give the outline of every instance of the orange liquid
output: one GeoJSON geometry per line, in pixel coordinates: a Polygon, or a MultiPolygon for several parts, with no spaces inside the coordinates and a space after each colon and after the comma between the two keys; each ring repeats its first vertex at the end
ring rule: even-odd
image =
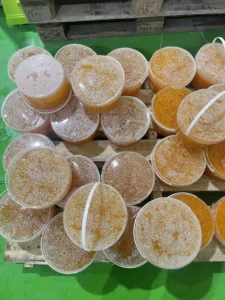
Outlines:
{"type": "Polygon", "coordinates": [[[64,76],[64,80],[61,86],[55,93],[48,97],[42,98],[33,98],[25,96],[27,100],[33,108],[41,111],[45,111],[54,110],[61,107],[67,101],[70,96],[71,92],[71,87],[69,82],[67,78],[65,77],[64,76]]]}
{"type": "Polygon", "coordinates": [[[206,80],[202,77],[200,75],[197,71],[194,78],[192,81],[192,85],[197,89],[205,89],[213,85],[214,84],[206,80]]]}

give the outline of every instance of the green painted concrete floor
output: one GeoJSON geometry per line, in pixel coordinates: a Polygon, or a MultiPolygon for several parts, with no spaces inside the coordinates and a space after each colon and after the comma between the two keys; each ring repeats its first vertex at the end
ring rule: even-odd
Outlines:
{"type": "MultiPolygon", "coordinates": [[[[36,300],[97,299],[139,299],[143,300],[152,299],[156,300],[161,299],[189,299],[193,300],[204,299],[225,299],[224,285],[225,279],[225,263],[194,263],[183,269],[175,271],[169,271],[161,270],[149,264],[133,270],[128,270],[104,263],[95,263],[85,271],[77,275],[69,276],[64,276],[56,273],[47,266],[38,266],[26,269],[22,265],[3,263],[4,240],[0,237],[0,300],[36,300]]],[[[210,31],[206,32],[196,32],[138,37],[109,38],[107,39],[85,40],[79,42],[91,47],[100,54],[106,54],[113,49],[125,46],[139,49],[148,59],[155,50],[161,47],[171,45],[180,46],[187,49],[194,55],[201,46],[217,36],[225,37],[225,31],[210,31]]],[[[1,70],[0,85],[0,104],[4,98],[15,86],[7,76],[7,62],[10,56],[19,48],[30,45],[43,46],[53,54],[62,46],[68,43],[67,41],[61,42],[54,42],[42,44],[34,27],[30,25],[10,27],[6,25],[2,10],[0,10],[0,66],[1,70]]],[[[18,135],[4,125],[0,118],[0,157],[10,141],[18,135]]],[[[217,192],[201,196],[210,202],[218,200],[222,195],[217,192]]],[[[4,180],[4,171],[0,163],[0,193],[5,189],[4,180]]]]}

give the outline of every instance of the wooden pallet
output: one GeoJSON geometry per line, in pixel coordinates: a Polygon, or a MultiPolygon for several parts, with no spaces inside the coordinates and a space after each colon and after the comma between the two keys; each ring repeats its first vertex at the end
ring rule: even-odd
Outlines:
{"type": "MultiPolygon", "coordinates": [[[[107,140],[102,131],[100,131],[97,138],[91,142],[83,145],[74,145],[70,143],[61,141],[53,137],[54,142],[56,146],[56,150],[64,156],[67,157],[78,154],[84,155],[92,159],[99,168],[101,168],[106,160],[113,154],[123,151],[133,151],[139,153],[151,161],[151,156],[152,150],[158,141],[156,132],[151,127],[144,138],[136,144],[128,147],[121,147],[114,145],[107,140]]],[[[31,267],[35,265],[42,265],[46,264],[43,258],[40,247],[40,238],[39,238],[31,242],[19,243],[7,241],[4,254],[4,261],[9,262],[22,263],[26,267],[31,267]]],[[[203,175],[199,181],[185,188],[177,188],[169,186],[158,181],[157,180],[151,195],[151,199],[161,197],[163,192],[170,192],[172,193],[180,191],[189,192],[225,192],[225,182],[220,182],[203,175]]],[[[220,244],[216,239],[213,239],[209,246],[200,252],[195,261],[200,262],[214,262],[225,261],[225,247],[220,244]]],[[[149,89],[143,89],[135,96],[142,100],[149,108],[154,94],[150,89],[149,89]]],[[[109,262],[103,252],[99,252],[96,257],[95,262],[109,262]]]]}
{"type": "Polygon", "coordinates": [[[21,0],[22,4],[28,19],[31,23],[35,24],[40,37],[43,41],[66,40],[92,38],[141,35],[172,32],[220,29],[225,29],[225,2],[222,0],[213,1],[215,0],[186,0],[185,3],[181,0],[166,0],[163,6],[163,0],[136,0],[128,1],[96,0],[89,0],[88,3],[80,1],[75,1],[76,4],[66,4],[62,0],[57,7],[56,1],[32,0],[21,0]]]}

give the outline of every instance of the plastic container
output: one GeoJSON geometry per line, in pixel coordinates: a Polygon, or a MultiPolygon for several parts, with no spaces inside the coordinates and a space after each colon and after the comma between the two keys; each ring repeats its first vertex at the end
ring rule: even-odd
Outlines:
{"type": "Polygon", "coordinates": [[[24,60],[31,56],[39,54],[43,54],[51,56],[51,54],[46,50],[40,47],[33,46],[30,46],[20,49],[14,53],[11,57],[8,62],[8,74],[9,78],[15,81],[15,74],[18,67],[24,60]]]}
{"type": "Polygon", "coordinates": [[[212,239],[214,235],[215,230],[215,226],[213,216],[211,211],[209,207],[201,199],[194,195],[189,193],[179,192],[181,193],[176,193],[169,196],[171,198],[179,200],[189,206],[196,216],[197,217],[201,227],[202,235],[202,239],[201,250],[208,246],[212,239]]]}
{"type": "Polygon", "coordinates": [[[150,162],[146,158],[141,155],[137,153],[131,152],[125,151],[127,152],[121,152],[110,157],[105,163],[102,170],[102,182],[110,185],[114,187],[122,196],[125,201],[126,205],[135,205],[140,203],[146,199],[151,193],[155,183],[155,176],[152,168],[150,162]]]}
{"type": "Polygon", "coordinates": [[[41,245],[42,253],[45,260],[50,267],[57,272],[63,274],[75,274],[80,272],[86,269],[94,260],[96,253],[94,252],[87,252],[82,249],[74,244],[69,238],[66,233],[64,229],[63,220],[63,213],[60,213],[51,220],[48,224],[42,236],[41,245]]]}
{"type": "Polygon", "coordinates": [[[212,204],[211,208],[214,216],[215,222],[215,235],[218,240],[221,244],[225,246],[225,221],[224,223],[225,217],[225,197],[223,197],[216,202],[212,204]]]}
{"type": "Polygon", "coordinates": [[[49,117],[50,116],[37,112],[30,108],[25,99],[18,89],[16,89],[9,94],[5,99],[2,106],[2,116],[4,121],[6,125],[10,127],[14,130],[21,133],[34,133],[47,134],[51,132],[52,130],[49,117]]]}
{"type": "Polygon", "coordinates": [[[111,142],[117,145],[123,146],[127,146],[133,144],[137,142],[145,135],[149,128],[150,124],[150,115],[149,111],[144,103],[140,100],[134,97],[125,96],[127,97],[120,97],[119,101],[117,106],[109,112],[102,115],[101,118],[101,123],[103,130],[105,134],[111,142]]]}
{"type": "Polygon", "coordinates": [[[27,150],[31,148],[46,147],[52,148],[54,151],[55,147],[52,141],[47,137],[43,135],[37,134],[25,134],[23,135],[18,137],[13,140],[7,147],[3,155],[2,161],[5,171],[7,171],[11,161],[21,152],[25,150],[27,150]]]}
{"type": "Polygon", "coordinates": [[[214,91],[219,93],[223,91],[225,91],[225,83],[223,84],[217,84],[213,85],[208,88],[210,91],[214,91]]]}
{"type": "Polygon", "coordinates": [[[6,192],[0,196],[0,234],[8,240],[19,242],[24,242],[32,240],[41,235],[47,224],[53,215],[53,209],[49,208],[37,210],[31,209],[26,208],[19,205],[11,198],[8,192],[6,192]]]}
{"type": "Polygon", "coordinates": [[[193,147],[202,147],[214,144],[221,142],[225,139],[225,95],[221,97],[206,110],[197,121],[191,129],[190,132],[188,132],[191,125],[194,120],[198,114],[218,94],[213,91],[204,89],[193,92],[185,97],[178,109],[177,115],[178,129],[179,135],[183,140],[184,142],[193,147]]]}
{"type": "Polygon", "coordinates": [[[88,184],[81,187],[72,195],[66,205],[64,212],[64,225],[66,232],[71,240],[78,246],[87,251],[98,251],[106,249],[116,243],[122,235],[127,225],[127,210],[122,196],[111,186],[99,182],[88,184]]]}
{"type": "Polygon", "coordinates": [[[109,56],[103,56],[97,55],[88,57],[81,61],[77,63],[73,70],[71,80],[72,86],[74,93],[77,97],[84,105],[88,109],[95,112],[99,113],[103,113],[107,112],[112,109],[117,105],[119,98],[123,92],[125,80],[124,71],[120,63],[115,59],[109,56]]]}
{"type": "Polygon", "coordinates": [[[201,178],[205,170],[206,166],[206,160],[204,151],[201,149],[194,149],[187,146],[178,138],[175,134],[174,136],[170,136],[163,139],[154,147],[152,154],[152,165],[154,169],[155,173],[160,180],[168,185],[179,187],[180,186],[188,186],[194,183],[201,178]]]}
{"type": "Polygon", "coordinates": [[[118,48],[118,49],[111,51],[108,55],[114,58],[120,62],[124,70],[125,74],[125,84],[123,92],[123,95],[129,96],[133,96],[137,94],[140,90],[142,85],[146,79],[148,75],[148,63],[145,57],[138,51],[134,49],[128,48],[118,48]]]}
{"type": "Polygon", "coordinates": [[[222,142],[214,145],[212,145],[210,146],[205,149],[206,155],[207,166],[206,173],[211,177],[218,180],[225,181],[225,141],[222,142]]]}
{"type": "Polygon", "coordinates": [[[189,52],[184,49],[177,47],[164,47],[164,48],[157,50],[153,55],[150,61],[149,66],[149,78],[152,88],[156,92],[166,87],[181,88],[185,87],[191,82],[195,75],[196,71],[196,67],[195,60],[189,52]]]}
{"type": "Polygon", "coordinates": [[[201,227],[197,218],[190,208],[186,204],[171,198],[158,198],[148,203],[141,209],[136,218],[134,228],[134,239],[137,247],[142,256],[146,258],[151,263],[159,268],[168,269],[179,269],[191,263],[195,259],[199,252],[202,240],[201,227]]]}
{"type": "Polygon", "coordinates": [[[55,56],[56,59],[60,62],[63,67],[65,73],[69,80],[71,80],[71,74],[77,62],[78,62],[89,56],[96,55],[96,52],[94,51],[90,48],[86,46],[78,44],[69,44],[59,49],[55,56]]]}
{"type": "Polygon", "coordinates": [[[72,180],[69,192],[64,199],[60,201],[57,205],[62,208],[64,208],[70,197],[78,188],[89,183],[96,182],[100,181],[100,174],[98,169],[95,164],[90,158],[80,155],[74,155],[74,156],[68,159],[72,169],[72,180]]]}
{"type": "Polygon", "coordinates": [[[79,144],[85,143],[92,140],[100,126],[100,115],[96,113],[87,111],[84,107],[82,103],[79,102],[75,96],[72,96],[71,99],[67,105],[59,111],[55,113],[51,114],[50,118],[53,131],[64,140],[72,143],[79,144]]]}
{"type": "Polygon", "coordinates": [[[13,160],[9,166],[6,179],[7,187],[12,198],[19,204],[25,207],[38,209],[52,206],[60,201],[67,193],[71,185],[72,173],[71,168],[67,160],[55,151],[49,148],[33,148],[19,153],[13,160]]]}
{"type": "Polygon", "coordinates": [[[51,113],[56,111],[62,108],[69,100],[72,94],[70,84],[67,78],[64,73],[63,68],[59,62],[55,59],[50,56],[43,54],[39,54],[30,57],[23,61],[18,67],[15,74],[15,81],[20,91],[25,97],[28,103],[31,107],[37,111],[44,113],[51,113]]]}
{"type": "Polygon", "coordinates": [[[128,223],[124,233],[117,243],[116,243],[112,246],[104,250],[104,253],[109,260],[114,264],[120,267],[125,268],[136,268],[141,266],[148,262],[142,257],[137,248],[134,241],[133,232],[134,224],[136,216],[140,209],[139,207],[131,206],[127,208],[128,210],[128,223]]]}
{"type": "Polygon", "coordinates": [[[184,88],[179,89],[171,88],[165,88],[157,93],[153,98],[151,110],[152,110],[151,116],[152,120],[152,124],[157,133],[162,134],[160,135],[166,136],[176,134],[176,130],[178,126],[177,123],[177,111],[180,104],[187,94],[191,93],[191,90],[184,88]]]}
{"type": "Polygon", "coordinates": [[[211,85],[223,83],[225,82],[225,48],[223,44],[212,42],[214,43],[209,43],[200,48],[196,55],[195,59],[197,68],[196,74],[191,84],[197,89],[207,88],[211,86],[211,85]]]}

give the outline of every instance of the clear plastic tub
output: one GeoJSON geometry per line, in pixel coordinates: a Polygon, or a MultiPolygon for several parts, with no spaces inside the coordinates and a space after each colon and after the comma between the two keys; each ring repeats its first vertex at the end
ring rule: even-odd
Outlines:
{"type": "Polygon", "coordinates": [[[55,151],[49,148],[34,148],[22,152],[17,155],[10,164],[7,173],[6,184],[7,182],[7,187],[12,198],[19,204],[25,207],[37,209],[50,207],[59,202],[68,192],[71,184],[72,174],[70,163],[55,151]]]}
{"type": "Polygon", "coordinates": [[[47,134],[51,132],[52,130],[50,123],[50,119],[48,115],[37,112],[30,108],[25,99],[18,89],[16,89],[9,94],[5,99],[2,106],[2,118],[6,125],[10,127],[14,130],[21,133],[32,133],[47,134]]]}
{"type": "Polygon", "coordinates": [[[214,145],[212,145],[210,146],[205,149],[206,155],[207,166],[206,173],[211,177],[218,180],[225,181],[225,141],[222,142],[214,145]]]}
{"type": "Polygon", "coordinates": [[[30,57],[23,61],[19,66],[16,71],[15,77],[15,81],[20,91],[25,97],[28,103],[31,107],[37,111],[44,113],[51,113],[56,111],[60,109],[68,102],[70,98],[72,93],[69,81],[68,80],[64,73],[63,68],[59,62],[55,59],[50,56],[43,54],[39,54],[30,57]]]}
{"type": "Polygon", "coordinates": [[[148,63],[145,57],[138,51],[134,49],[128,48],[120,48],[115,50],[114,50],[108,54],[110,56],[114,58],[120,62],[124,70],[125,74],[125,84],[123,92],[123,95],[129,96],[133,96],[137,94],[140,90],[142,85],[146,79],[148,75],[148,63]]]}
{"type": "Polygon", "coordinates": [[[190,126],[197,115],[216,95],[215,91],[203,89],[202,90],[198,90],[186,96],[179,107],[177,114],[178,130],[179,135],[183,140],[184,142],[193,147],[202,147],[214,144],[221,142],[225,139],[225,95],[220,97],[217,101],[210,106],[197,121],[192,128],[190,132],[188,132],[190,126]]]}
{"type": "Polygon", "coordinates": [[[110,185],[114,187],[121,194],[125,201],[126,205],[135,205],[140,203],[146,199],[151,193],[155,183],[155,176],[151,165],[149,161],[144,157],[138,153],[125,151],[114,155],[109,158],[104,165],[102,171],[102,182],[110,185]]]}
{"type": "Polygon", "coordinates": [[[59,49],[57,53],[55,54],[55,58],[62,64],[64,71],[69,80],[71,80],[71,75],[72,71],[76,64],[78,62],[89,56],[96,55],[96,52],[95,52],[90,48],[86,46],[78,44],[69,44],[59,49]]]}
{"type": "Polygon", "coordinates": [[[203,174],[205,170],[206,166],[206,160],[204,151],[201,149],[194,149],[185,145],[178,137],[179,136],[173,135],[175,136],[170,136],[163,139],[154,147],[152,154],[152,165],[154,169],[155,173],[160,180],[168,185],[179,187],[180,186],[187,186],[192,184],[199,180],[203,174]]]}
{"type": "Polygon", "coordinates": [[[225,50],[223,44],[217,43],[208,43],[199,49],[198,53],[197,53],[195,58],[197,69],[196,74],[191,84],[197,89],[201,89],[210,87],[211,85],[223,83],[225,82],[225,54],[224,56],[225,50]]]}
{"type": "Polygon", "coordinates": [[[11,57],[8,62],[8,72],[9,78],[15,81],[15,74],[17,69],[21,62],[22,62],[29,57],[35,55],[39,54],[43,54],[51,56],[51,54],[46,50],[40,47],[33,46],[30,46],[20,49],[14,53],[11,57]]]}
{"type": "Polygon", "coordinates": [[[197,218],[190,208],[186,204],[171,198],[160,198],[153,200],[144,206],[137,215],[134,227],[134,239],[137,247],[142,256],[148,260],[152,264],[160,268],[167,269],[179,269],[191,263],[195,259],[199,252],[202,241],[201,227],[197,218]]]}
{"type": "Polygon", "coordinates": [[[53,131],[64,140],[73,143],[80,144],[88,142],[92,140],[100,126],[100,115],[96,113],[87,111],[84,107],[82,103],[79,102],[75,96],[72,96],[71,99],[67,105],[59,111],[55,113],[51,114],[50,118],[53,131]]]}
{"type": "Polygon", "coordinates": [[[225,197],[223,197],[216,202],[212,204],[211,208],[214,216],[215,222],[215,235],[218,240],[221,244],[225,246],[225,221],[224,223],[225,217],[225,197]]]}
{"type": "Polygon", "coordinates": [[[195,75],[196,71],[196,67],[195,60],[189,52],[184,49],[177,47],[164,47],[164,48],[157,50],[153,55],[150,61],[149,66],[149,77],[150,83],[154,91],[156,92],[166,87],[181,88],[185,87],[191,82],[195,75]]]}
{"type": "Polygon", "coordinates": [[[210,91],[214,91],[219,93],[223,91],[225,91],[225,83],[223,84],[217,84],[213,85],[208,88],[210,91]]]}
{"type": "Polygon", "coordinates": [[[125,96],[120,98],[116,107],[109,112],[102,115],[101,118],[101,123],[103,130],[105,134],[111,142],[117,145],[124,146],[128,146],[137,142],[144,136],[149,128],[150,124],[150,114],[148,109],[144,103],[140,100],[134,97],[125,96]]]}
{"type": "Polygon", "coordinates": [[[77,246],[70,240],[65,231],[63,223],[63,213],[60,213],[51,220],[48,224],[42,236],[41,245],[41,249],[45,260],[50,267],[57,272],[63,274],[75,274],[80,272],[86,269],[94,260],[96,253],[94,252],[87,252],[77,246]]]}
{"type": "Polygon", "coordinates": [[[181,201],[190,207],[190,208],[194,213],[198,219],[201,226],[202,234],[202,239],[201,250],[208,246],[212,239],[214,235],[215,230],[215,226],[213,216],[209,206],[207,206],[205,202],[193,194],[181,192],[177,193],[176,193],[169,196],[170,198],[177,199],[181,201]]]}
{"type": "Polygon", "coordinates": [[[116,243],[122,235],[127,225],[127,211],[126,206],[122,197],[113,187],[102,183],[90,183],[79,188],[70,198],[66,205],[64,212],[64,225],[66,232],[72,241],[78,246],[87,251],[98,251],[106,249],[116,243]]]}
{"type": "Polygon", "coordinates": [[[72,181],[69,192],[64,199],[60,201],[57,205],[62,208],[65,208],[65,206],[72,194],[80,187],[86,184],[100,181],[100,174],[98,169],[94,162],[89,158],[85,156],[79,155],[75,155],[68,159],[72,169],[72,181]]]}
{"type": "Polygon", "coordinates": [[[3,166],[6,172],[12,160],[21,152],[25,150],[27,150],[31,148],[42,147],[48,147],[53,149],[54,151],[55,147],[52,141],[47,137],[43,135],[37,134],[25,134],[23,135],[18,137],[13,140],[7,147],[4,152],[2,160],[3,166]]]}
{"type": "Polygon", "coordinates": [[[104,250],[104,253],[109,260],[114,264],[120,267],[125,268],[130,268],[128,269],[140,267],[146,263],[148,261],[144,259],[139,252],[135,244],[133,234],[134,223],[138,212],[139,212],[140,208],[135,206],[131,206],[127,208],[128,210],[128,224],[122,236],[117,243],[116,243],[112,246],[104,250]]]}
{"type": "Polygon", "coordinates": [[[124,88],[125,78],[124,71],[120,63],[115,59],[109,56],[103,56],[97,55],[95,56],[91,56],[86,58],[80,62],[77,63],[73,70],[71,80],[72,86],[74,93],[80,101],[84,104],[86,108],[92,111],[99,113],[103,113],[107,112],[112,109],[118,104],[118,100],[122,93],[124,88]]]}
{"type": "Polygon", "coordinates": [[[177,89],[173,88],[165,88],[157,93],[154,97],[152,103],[151,109],[152,111],[151,116],[152,120],[152,124],[157,133],[162,134],[160,135],[166,136],[176,134],[177,124],[177,111],[179,106],[182,100],[192,91],[186,88],[177,89]]]}
{"type": "Polygon", "coordinates": [[[0,197],[0,234],[8,240],[19,242],[23,242],[30,241],[36,238],[41,235],[47,224],[53,215],[53,209],[49,208],[37,210],[31,209],[26,208],[19,205],[12,199],[8,192],[4,192],[0,197]]]}

